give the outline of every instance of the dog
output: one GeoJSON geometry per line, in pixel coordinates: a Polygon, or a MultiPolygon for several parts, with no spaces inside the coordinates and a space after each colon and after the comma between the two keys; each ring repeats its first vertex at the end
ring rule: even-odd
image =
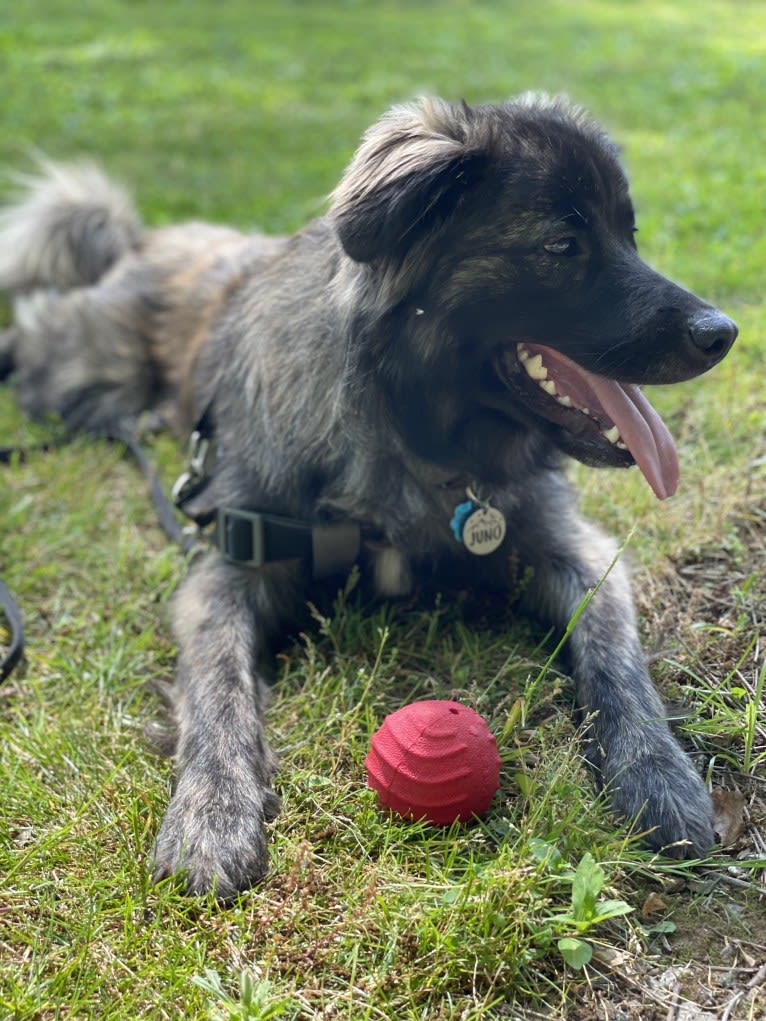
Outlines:
{"type": "Polygon", "coordinates": [[[57,412],[70,428],[105,434],[152,411],[195,439],[192,464],[178,491],[186,514],[215,524],[215,546],[194,562],[173,599],[173,627],[179,650],[171,701],[177,730],[175,787],[152,853],[156,878],[182,873],[188,892],[230,899],[263,878],[269,865],[265,824],[277,815],[276,764],[265,735],[264,706],[267,650],[302,610],[318,577],[341,575],[353,562],[382,597],[404,597],[424,579],[452,578],[508,603],[521,563],[527,572],[518,607],[562,633],[576,619],[564,649],[580,712],[590,719],[585,753],[617,814],[639,825],[651,847],[682,856],[705,854],[715,842],[711,801],[705,785],[671,732],[640,646],[627,576],[611,541],[579,516],[564,469],[565,455],[591,466],[638,468],[658,498],[670,497],[680,480],[677,453],[668,430],[639,387],[692,379],[718,363],[734,343],[738,328],[726,315],[649,267],[636,251],[634,212],[617,148],[600,126],[565,98],[530,94],[499,104],[478,106],[427,99],[393,108],[368,130],[322,216],[292,237],[266,237],[200,223],[154,229],[143,228],[128,196],[96,167],[45,164],[5,210],[0,227],[0,287],[12,297],[13,321],[0,338],[0,368],[14,375],[19,401],[32,416],[57,412]]]}

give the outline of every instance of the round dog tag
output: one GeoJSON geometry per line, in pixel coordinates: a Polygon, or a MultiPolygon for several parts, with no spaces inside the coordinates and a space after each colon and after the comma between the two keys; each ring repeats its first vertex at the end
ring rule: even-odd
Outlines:
{"type": "Polygon", "coordinates": [[[501,544],[504,538],[506,530],[506,525],[504,517],[500,511],[489,506],[480,506],[464,520],[462,531],[462,542],[470,553],[481,556],[494,552],[501,544]]]}

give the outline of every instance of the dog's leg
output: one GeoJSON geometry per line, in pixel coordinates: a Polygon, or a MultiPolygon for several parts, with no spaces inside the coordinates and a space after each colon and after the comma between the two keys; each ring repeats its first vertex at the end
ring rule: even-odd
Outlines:
{"type": "Polygon", "coordinates": [[[264,685],[259,664],[266,635],[284,614],[293,610],[296,588],[282,569],[254,574],[223,561],[217,554],[210,554],[193,568],[177,592],[174,608],[174,625],[180,648],[178,669],[172,697],[178,729],[176,752],[176,786],[155,845],[155,878],[183,871],[190,893],[214,892],[221,900],[228,900],[263,877],[268,867],[265,824],[277,814],[279,802],[270,786],[276,763],[264,735],[264,685]]]}
{"type": "Polygon", "coordinates": [[[577,516],[568,494],[555,483],[540,503],[514,525],[515,536],[522,537],[527,559],[534,571],[525,598],[528,608],[563,631],[585,597],[601,583],[577,622],[567,644],[566,654],[576,686],[577,703],[584,715],[591,717],[588,757],[608,788],[613,807],[621,816],[636,820],[651,846],[676,856],[703,855],[714,843],[711,800],[703,782],[668,728],[664,706],[650,679],[639,639],[626,570],[619,561],[609,570],[615,555],[615,545],[577,516]]]}

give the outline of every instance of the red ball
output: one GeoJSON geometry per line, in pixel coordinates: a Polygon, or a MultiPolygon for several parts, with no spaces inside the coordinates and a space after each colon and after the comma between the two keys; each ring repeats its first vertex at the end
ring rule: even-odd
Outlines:
{"type": "Polygon", "coordinates": [[[426,819],[435,824],[448,825],[456,820],[465,821],[486,812],[498,788],[501,762],[494,739],[485,720],[471,708],[450,700],[429,700],[408,705],[386,717],[372,738],[370,751],[365,762],[368,773],[368,786],[377,791],[382,805],[407,818],[426,819]]]}

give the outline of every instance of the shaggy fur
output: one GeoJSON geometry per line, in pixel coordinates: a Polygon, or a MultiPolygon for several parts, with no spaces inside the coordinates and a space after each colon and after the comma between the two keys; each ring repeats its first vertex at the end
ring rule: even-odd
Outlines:
{"type": "MultiPolygon", "coordinates": [[[[431,100],[395,108],[369,130],[333,196],[329,213],[291,238],[266,238],[197,223],[154,230],[141,226],[129,200],[95,168],[45,166],[0,224],[0,286],[13,295],[15,323],[0,336],[0,370],[15,373],[19,400],[32,415],[57,411],[71,427],[100,433],[154,408],[182,432],[211,404],[217,457],[207,483],[186,509],[203,516],[222,506],[273,512],[311,522],[352,521],[362,528],[361,568],[384,595],[403,595],[422,579],[449,578],[508,597],[520,564],[529,570],[521,607],[561,631],[614,559],[614,545],[579,517],[561,466],[562,452],[593,465],[625,467],[637,462],[658,497],[673,493],[678,468],[672,441],[635,384],[675,382],[704,372],[726,354],[737,333],[729,318],[649,268],[637,255],[628,186],[614,145],[588,117],[562,100],[529,95],[497,106],[470,107],[431,100]],[[474,556],[453,535],[449,522],[469,487],[505,515],[506,538],[496,553],[474,556]]],[[[310,570],[294,560],[248,569],[212,551],[194,564],[174,599],[174,627],[180,650],[172,698],[177,727],[177,783],[154,849],[157,877],[183,871],[190,891],[230,897],[263,877],[268,861],[264,822],[276,814],[275,763],[263,729],[264,664],[270,641],[293,621],[310,595],[310,570]]],[[[592,598],[566,645],[579,708],[593,716],[588,754],[619,815],[638,820],[652,846],[680,854],[702,854],[715,841],[706,787],[670,732],[640,649],[627,578],[618,563],[592,598]]]]}

